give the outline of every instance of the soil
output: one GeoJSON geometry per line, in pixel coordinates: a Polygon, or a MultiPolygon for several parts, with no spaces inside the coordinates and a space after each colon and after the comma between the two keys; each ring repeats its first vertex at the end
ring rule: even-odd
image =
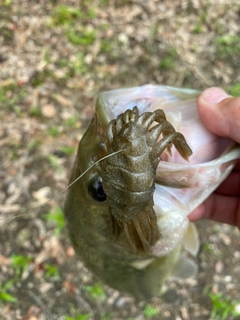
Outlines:
{"type": "Polygon", "coordinates": [[[0,0],[0,180],[0,318],[24,320],[61,319],[81,319],[108,320],[133,319],[137,320],[152,319],[200,320],[211,319],[239,319],[234,312],[240,309],[240,268],[239,231],[233,227],[208,221],[197,222],[202,247],[196,259],[199,269],[197,278],[167,284],[167,291],[163,297],[138,303],[131,296],[120,293],[102,284],[89,272],[75,255],[62,222],[61,208],[64,202],[64,193],[56,197],[67,185],[77,145],[94,113],[94,101],[99,92],[116,88],[142,85],[147,83],[186,87],[201,90],[210,86],[221,86],[232,94],[239,95],[240,71],[239,51],[240,47],[240,1],[220,0],[165,1],[123,0],[62,1],[54,0],[0,0]],[[218,304],[215,317],[213,310],[215,305],[209,295],[215,296],[217,301],[228,301],[227,305],[218,304]],[[49,200],[45,206],[37,207],[49,200]]]}

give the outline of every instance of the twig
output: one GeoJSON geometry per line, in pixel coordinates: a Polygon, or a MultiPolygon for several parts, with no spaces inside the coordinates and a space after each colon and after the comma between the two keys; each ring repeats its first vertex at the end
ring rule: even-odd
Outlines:
{"type": "MultiPolygon", "coordinates": [[[[34,294],[31,290],[28,290],[28,292],[29,296],[33,299],[42,310],[46,318],[46,319],[51,320],[53,320],[52,314],[50,310],[45,306],[41,299],[34,294]]],[[[52,304],[53,306],[53,303],[52,304]]],[[[51,307],[52,309],[52,306],[51,307]]]]}

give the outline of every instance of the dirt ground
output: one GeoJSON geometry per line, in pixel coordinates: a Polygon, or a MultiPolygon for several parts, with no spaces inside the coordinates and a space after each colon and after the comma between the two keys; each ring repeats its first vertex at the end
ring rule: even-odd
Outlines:
{"type": "Polygon", "coordinates": [[[233,95],[240,95],[240,1],[220,0],[164,1],[150,0],[84,0],[80,1],[46,0],[0,0],[0,225],[0,319],[37,320],[47,319],[78,320],[112,320],[129,319],[139,320],[150,319],[171,320],[240,319],[236,312],[240,309],[240,266],[239,231],[229,226],[205,221],[197,223],[201,240],[201,248],[196,261],[199,267],[198,277],[186,281],[168,284],[169,291],[161,298],[155,298],[149,301],[138,303],[131,297],[120,293],[100,283],[83,265],[75,255],[67,236],[61,211],[64,201],[64,194],[38,209],[34,208],[55,196],[67,186],[76,148],[94,112],[94,99],[99,92],[115,88],[139,85],[150,83],[192,88],[201,90],[210,86],[221,86],[233,95]],[[24,214],[14,219],[7,218],[24,214]]]}

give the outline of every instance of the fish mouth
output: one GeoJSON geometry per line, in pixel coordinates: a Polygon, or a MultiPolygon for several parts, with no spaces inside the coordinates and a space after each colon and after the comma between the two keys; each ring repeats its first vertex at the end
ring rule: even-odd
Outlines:
{"type": "Polygon", "coordinates": [[[106,123],[106,125],[112,120],[116,118],[119,114],[124,112],[128,109],[133,109],[134,106],[137,106],[140,114],[148,111],[153,112],[157,109],[163,109],[166,113],[168,108],[170,113],[172,108],[168,105],[174,103],[181,101],[192,99],[196,99],[200,92],[196,90],[188,89],[180,89],[167,86],[150,85],[146,85],[132,88],[119,89],[108,91],[101,93],[97,98],[97,113],[102,117],[102,121],[106,123]]]}
{"type": "Polygon", "coordinates": [[[96,103],[96,116],[98,124],[103,130],[107,130],[109,122],[117,117],[128,109],[132,109],[136,106],[141,114],[147,112],[153,112],[158,109],[162,109],[166,115],[167,121],[171,123],[176,131],[182,133],[191,149],[193,153],[188,160],[184,160],[173,146],[170,153],[165,150],[161,155],[161,160],[156,169],[155,184],[155,189],[153,197],[154,203],[154,207],[157,217],[157,224],[161,236],[159,240],[152,248],[152,253],[157,256],[162,256],[170,252],[177,245],[181,242],[188,227],[188,221],[187,216],[212,193],[227,176],[231,171],[234,166],[235,162],[240,156],[240,149],[232,140],[222,137],[216,136],[205,128],[199,117],[196,103],[199,91],[188,89],[173,88],[168,86],[147,85],[140,87],[119,89],[101,93],[98,97],[96,103]]]}
{"type": "Polygon", "coordinates": [[[217,137],[205,128],[199,117],[197,110],[196,99],[200,92],[196,90],[189,89],[175,88],[167,86],[149,85],[123,89],[118,89],[104,92],[99,94],[96,103],[96,113],[99,123],[103,128],[107,128],[109,122],[128,109],[133,109],[136,105],[140,114],[147,112],[153,112],[157,109],[162,109],[165,113],[167,119],[173,126],[175,130],[183,134],[194,154],[187,161],[182,158],[173,146],[171,154],[164,152],[161,157],[162,162],[174,164],[184,164],[188,166],[194,164],[202,164],[216,159],[229,150],[232,146],[232,142],[229,138],[217,137]],[[204,151],[202,147],[203,143],[207,151],[204,151]]]}

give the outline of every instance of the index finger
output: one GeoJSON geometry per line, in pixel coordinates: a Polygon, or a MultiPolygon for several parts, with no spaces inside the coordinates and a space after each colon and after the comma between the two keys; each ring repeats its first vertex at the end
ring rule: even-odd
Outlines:
{"type": "Polygon", "coordinates": [[[189,221],[193,221],[197,220],[201,218],[207,218],[218,222],[225,223],[235,226],[240,227],[240,199],[236,197],[225,196],[214,193],[207,199],[197,208],[189,215],[189,221]]]}

